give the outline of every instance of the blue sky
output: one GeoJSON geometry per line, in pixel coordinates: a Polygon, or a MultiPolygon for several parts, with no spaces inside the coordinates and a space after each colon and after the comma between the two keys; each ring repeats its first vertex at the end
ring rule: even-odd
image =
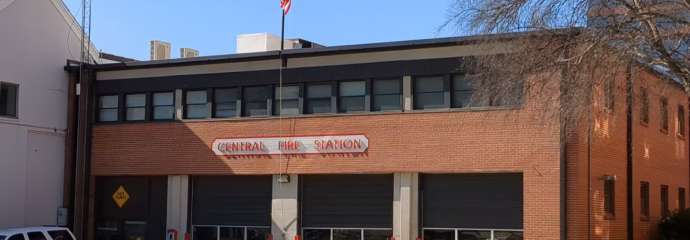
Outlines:
{"type": "MultiPolygon", "coordinates": [[[[180,47],[190,47],[200,50],[201,55],[212,55],[234,53],[235,47],[235,38],[238,34],[264,32],[280,35],[280,15],[279,0],[92,0],[92,40],[102,51],[143,60],[148,59],[149,41],[155,39],[171,42],[173,46],[173,57],[178,57],[180,47]]],[[[323,0],[293,0],[293,4],[286,23],[286,38],[302,38],[329,46],[440,37],[458,35],[454,29],[439,29],[446,19],[448,10],[454,0],[353,0],[345,1],[323,0]]],[[[81,15],[80,0],[63,0],[78,20],[81,15]]]]}

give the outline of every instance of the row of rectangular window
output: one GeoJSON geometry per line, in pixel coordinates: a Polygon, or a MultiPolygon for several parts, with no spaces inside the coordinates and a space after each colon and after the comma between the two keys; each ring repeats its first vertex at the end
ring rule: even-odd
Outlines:
{"type": "MultiPolygon", "coordinates": [[[[640,213],[643,219],[648,219],[650,215],[650,183],[643,180],[640,184],[640,213]]],[[[663,217],[667,216],[670,212],[669,201],[669,189],[668,185],[661,185],[660,192],[660,210],[663,217]]],[[[678,210],[685,210],[686,206],[686,197],[685,188],[678,188],[678,210]]]]}
{"type": "MultiPolygon", "coordinates": [[[[345,113],[371,111],[402,111],[402,79],[378,79],[370,82],[365,80],[353,81],[327,82],[283,86],[282,89],[273,85],[195,90],[185,90],[183,103],[185,119],[227,118],[241,116],[296,115],[340,112],[345,113]],[[241,107],[242,113],[238,112],[241,107]]],[[[454,107],[485,106],[490,104],[473,104],[471,83],[463,76],[457,75],[450,78],[443,76],[419,77],[414,79],[414,109],[428,109],[454,107]]],[[[153,120],[174,119],[174,92],[169,92],[153,93],[153,120]]],[[[125,120],[130,121],[146,120],[146,93],[125,95],[125,120]]],[[[118,121],[118,95],[100,96],[99,122],[118,121]]]]}
{"type": "MultiPolygon", "coordinates": [[[[668,99],[665,97],[661,97],[659,101],[660,111],[659,109],[660,119],[660,130],[664,132],[669,132],[669,122],[668,99]]],[[[645,124],[649,124],[649,96],[647,91],[644,87],[640,91],[640,121],[645,124]]],[[[685,109],[683,105],[678,105],[677,109],[676,120],[676,125],[677,135],[681,136],[685,136],[686,128],[685,109]]]]}

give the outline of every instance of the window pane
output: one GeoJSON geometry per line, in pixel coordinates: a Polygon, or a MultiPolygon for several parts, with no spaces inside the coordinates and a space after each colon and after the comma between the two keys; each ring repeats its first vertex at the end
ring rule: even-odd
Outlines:
{"type": "Polygon", "coordinates": [[[424,235],[423,239],[426,240],[453,240],[455,239],[455,235],[454,230],[424,230],[424,235]]]}
{"type": "Polygon", "coordinates": [[[339,111],[342,112],[351,112],[364,111],[365,109],[365,97],[361,96],[362,97],[342,97],[340,98],[339,107],[339,111]]]}
{"type": "Polygon", "coordinates": [[[472,92],[468,91],[456,91],[455,93],[454,91],[453,103],[453,107],[469,107],[472,99],[472,92]]]}
{"type": "Polygon", "coordinates": [[[330,229],[304,229],[303,232],[304,236],[304,240],[330,240],[330,229]]]}
{"type": "MultiPolygon", "coordinates": [[[[49,234],[53,240],[73,240],[72,236],[67,231],[63,230],[59,230],[55,231],[48,231],[49,234]]],[[[1,238],[0,240],[2,240],[1,238]]]]}
{"type": "Polygon", "coordinates": [[[207,91],[205,90],[202,90],[198,91],[187,91],[186,96],[186,103],[189,104],[199,104],[206,103],[207,101],[207,91]]]}
{"type": "Polygon", "coordinates": [[[100,99],[100,108],[117,108],[118,106],[118,96],[101,96],[100,99]]]}
{"type": "MultiPolygon", "coordinates": [[[[280,114],[287,115],[295,115],[299,114],[299,100],[283,100],[282,103],[282,110],[278,110],[277,113],[279,116],[280,114]]],[[[278,105],[276,105],[276,110],[278,107],[278,105]]],[[[278,104],[280,103],[275,103],[278,104]]]]}
{"type": "Polygon", "coordinates": [[[510,231],[495,231],[494,234],[494,239],[497,240],[522,240],[523,238],[523,234],[522,232],[510,231]]]}
{"type": "Polygon", "coordinates": [[[18,89],[17,85],[7,84],[0,84],[0,115],[3,115],[17,117],[17,93],[18,89]]]}
{"type": "Polygon", "coordinates": [[[207,105],[203,104],[204,105],[188,105],[186,111],[186,118],[195,119],[207,118],[207,113],[208,112],[207,105]]]}
{"type": "Polygon", "coordinates": [[[359,229],[334,229],[333,232],[333,240],[361,240],[361,230],[359,229]]]}
{"type": "Polygon", "coordinates": [[[264,102],[271,97],[271,91],[269,87],[265,86],[260,86],[262,87],[248,87],[244,89],[244,97],[245,101],[262,101],[264,102]]]}
{"type": "Polygon", "coordinates": [[[459,231],[458,234],[458,240],[491,240],[491,232],[489,231],[459,231]]]}
{"type": "Polygon", "coordinates": [[[25,240],[25,237],[21,234],[16,234],[14,235],[13,235],[6,240],[25,240]]]}
{"type": "Polygon", "coordinates": [[[193,234],[194,240],[218,240],[218,232],[217,227],[198,227],[198,226],[193,228],[193,234]]]}
{"type": "Polygon", "coordinates": [[[382,94],[400,94],[401,90],[400,85],[400,80],[396,79],[392,79],[390,80],[377,80],[373,81],[373,92],[375,95],[382,94]]]}
{"type": "Polygon", "coordinates": [[[136,107],[138,108],[127,108],[126,114],[126,118],[128,121],[132,121],[145,120],[145,117],[146,109],[141,107],[136,107]]]}
{"type": "Polygon", "coordinates": [[[307,103],[306,112],[309,113],[330,113],[331,111],[331,102],[330,98],[326,99],[310,99],[307,103]]]}
{"type": "Polygon", "coordinates": [[[220,118],[236,117],[237,116],[236,107],[236,103],[232,102],[230,103],[224,103],[215,105],[215,117],[220,118]]]}
{"type": "Polygon", "coordinates": [[[46,240],[46,239],[45,235],[41,232],[30,232],[28,233],[27,233],[29,240],[46,240]]]}
{"type": "Polygon", "coordinates": [[[156,106],[170,105],[174,105],[174,93],[172,92],[166,92],[164,93],[154,93],[153,96],[153,105],[156,106]]]}
{"type": "Polygon", "coordinates": [[[221,227],[220,230],[220,240],[244,240],[244,228],[240,228],[234,227],[236,228],[226,227],[221,227]]]}
{"type": "Polygon", "coordinates": [[[463,90],[470,91],[472,90],[472,87],[470,81],[463,75],[455,75],[453,78],[453,85],[454,91],[459,91],[463,90]]]}
{"type": "Polygon", "coordinates": [[[130,95],[126,95],[126,106],[129,107],[142,107],[146,105],[146,95],[144,94],[128,94],[130,95]]]}
{"type": "Polygon", "coordinates": [[[307,88],[307,92],[308,98],[320,98],[331,97],[332,94],[331,89],[331,85],[329,84],[322,84],[320,85],[309,85],[307,88]]]}
{"type": "Polygon", "coordinates": [[[174,117],[174,113],[175,111],[173,106],[156,106],[158,107],[154,107],[154,113],[153,118],[156,120],[173,119],[174,117]]]}
{"type": "Polygon", "coordinates": [[[267,240],[271,230],[270,228],[258,228],[248,227],[247,230],[247,240],[267,240]]]}
{"type": "Polygon", "coordinates": [[[361,96],[366,95],[366,82],[364,81],[349,81],[347,82],[340,82],[339,92],[340,92],[339,96],[361,96]]]}
{"type": "Polygon", "coordinates": [[[268,115],[267,107],[267,103],[265,102],[248,102],[245,104],[246,110],[245,109],[246,116],[263,116],[268,115]]]}
{"type": "Polygon", "coordinates": [[[444,80],[442,76],[436,76],[432,77],[419,77],[415,79],[414,83],[415,93],[432,92],[440,92],[444,91],[444,80]]]}
{"type": "MultiPolygon", "coordinates": [[[[300,90],[299,86],[283,86],[282,91],[282,99],[298,99],[300,96],[300,90]]],[[[275,99],[279,99],[280,95],[280,88],[276,86],[275,91],[275,99]]]]}
{"type": "Polygon", "coordinates": [[[440,92],[436,93],[424,93],[416,94],[414,97],[415,107],[418,109],[424,109],[441,108],[445,107],[444,102],[444,94],[443,92],[440,92]]]}
{"type": "Polygon", "coordinates": [[[118,119],[118,109],[101,109],[99,112],[99,121],[104,122],[117,121],[118,119]]]}
{"type": "Polygon", "coordinates": [[[401,110],[401,95],[397,94],[393,95],[375,95],[373,98],[373,111],[401,110]]]}
{"type": "Polygon", "coordinates": [[[392,235],[392,231],[390,230],[364,230],[364,240],[388,240],[392,235]]]}
{"type": "Polygon", "coordinates": [[[214,102],[217,103],[232,103],[236,102],[239,98],[239,88],[232,88],[228,89],[216,89],[215,91],[214,98],[214,102]]]}

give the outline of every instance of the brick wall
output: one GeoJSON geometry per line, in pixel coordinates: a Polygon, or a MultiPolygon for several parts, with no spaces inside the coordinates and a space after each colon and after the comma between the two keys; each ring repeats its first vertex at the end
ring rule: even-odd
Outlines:
{"type": "Polygon", "coordinates": [[[299,174],[334,173],[382,173],[405,172],[444,173],[495,172],[522,172],[524,177],[524,215],[526,239],[558,239],[560,228],[559,158],[560,146],[558,125],[548,120],[540,120],[533,114],[534,106],[527,103],[523,109],[486,111],[438,112],[344,115],[288,118],[281,120],[273,118],[212,121],[186,121],[182,122],[103,124],[94,126],[92,145],[92,174],[100,176],[111,175],[172,175],[180,174],[203,175],[234,174],[273,174],[283,172],[299,174]],[[326,134],[365,134],[369,139],[369,150],[363,155],[304,155],[281,160],[278,156],[266,157],[227,158],[214,155],[210,148],[213,141],[218,138],[251,137],[286,135],[321,135],[326,134]]]}
{"type": "MultiPolygon", "coordinates": [[[[624,75],[616,76],[616,85],[615,104],[613,109],[605,109],[603,105],[603,91],[600,84],[595,87],[591,114],[591,137],[588,141],[587,116],[583,116],[583,120],[568,140],[567,150],[568,166],[568,239],[587,239],[591,233],[591,239],[625,239],[627,219],[626,178],[626,80],[624,75]],[[615,195],[615,216],[607,216],[604,211],[604,178],[606,176],[616,176],[615,195]],[[587,191],[591,185],[591,192],[587,191]]],[[[687,97],[680,88],[643,70],[639,70],[634,73],[635,80],[633,106],[633,213],[635,239],[653,239],[655,227],[660,217],[660,184],[669,185],[669,195],[671,210],[677,207],[678,186],[686,187],[690,181],[688,177],[689,170],[688,147],[687,139],[676,136],[676,109],[679,104],[687,107],[687,97]],[[640,181],[650,181],[650,209],[651,215],[649,221],[642,221],[640,213],[640,181]],[[669,105],[669,133],[660,132],[660,115],[659,100],[661,96],[667,97],[669,105]],[[640,87],[645,87],[649,95],[649,124],[642,124],[640,120],[640,87]]]]}

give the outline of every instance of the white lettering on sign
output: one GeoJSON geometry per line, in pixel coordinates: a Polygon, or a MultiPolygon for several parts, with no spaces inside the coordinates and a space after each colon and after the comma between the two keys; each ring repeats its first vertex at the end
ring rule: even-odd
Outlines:
{"type": "Polygon", "coordinates": [[[315,154],[338,153],[361,153],[366,151],[368,147],[368,140],[366,136],[362,135],[336,135],[332,136],[315,136],[293,137],[248,138],[218,139],[213,142],[213,150],[216,155],[232,156],[247,155],[264,155],[287,154],[315,154]]]}

